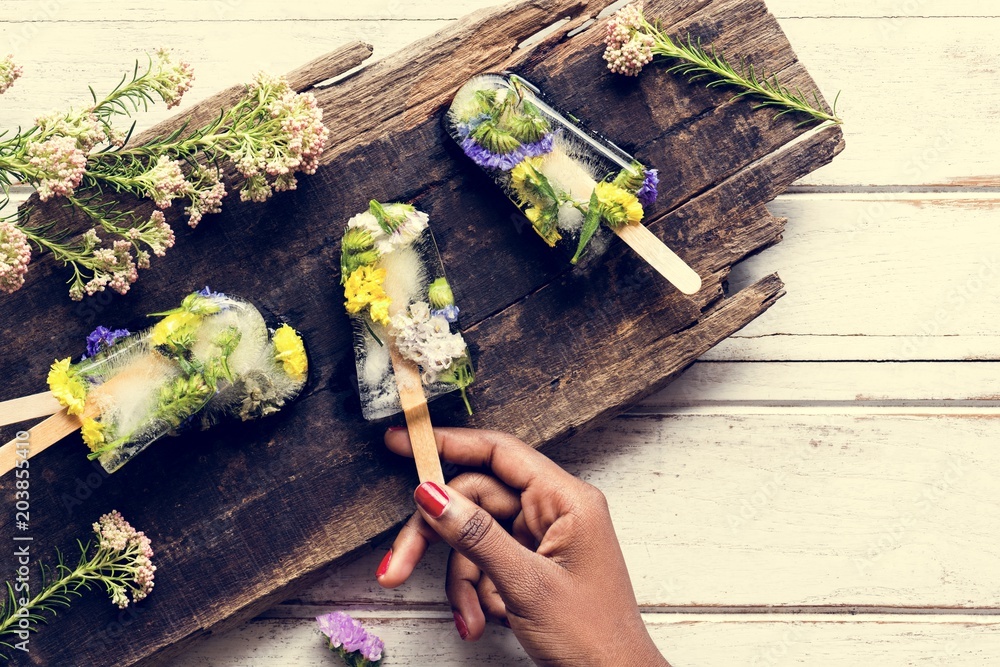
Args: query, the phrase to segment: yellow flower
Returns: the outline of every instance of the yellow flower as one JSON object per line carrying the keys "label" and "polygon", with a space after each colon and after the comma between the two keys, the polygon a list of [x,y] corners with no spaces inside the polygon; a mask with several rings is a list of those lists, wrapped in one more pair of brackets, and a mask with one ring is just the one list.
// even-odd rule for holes
{"label": "yellow flower", "polygon": [[540,191],[539,184],[539,173],[543,163],[543,157],[526,158],[511,170],[511,186],[523,204],[530,204],[536,207],[543,207],[550,202],[550,198]]}
{"label": "yellow flower", "polygon": [[66,408],[69,414],[76,415],[81,415],[84,409],[87,392],[87,388],[83,380],[71,366],[70,357],[53,363],[47,378],[50,389],[55,398]]}
{"label": "yellow flower", "polygon": [[385,326],[388,326],[390,321],[389,312],[389,307],[392,301],[387,297],[379,298],[372,302],[369,312],[372,320]]}
{"label": "yellow flower", "polygon": [[539,235],[550,247],[554,247],[558,241],[562,238],[554,224],[547,234],[543,229],[543,211],[537,207],[533,207],[525,210],[524,214],[532,224],[533,228]]}
{"label": "yellow flower", "polygon": [[167,315],[154,326],[151,335],[151,341],[154,346],[164,345],[181,335],[191,333],[201,319],[201,315],[184,310]]}
{"label": "yellow flower", "polygon": [[391,302],[390,298],[385,293],[383,285],[386,275],[385,269],[368,266],[362,266],[351,273],[345,284],[346,309],[349,313],[357,314],[370,307],[370,313],[373,320],[388,325],[388,308]]}
{"label": "yellow flower", "polygon": [[616,227],[626,224],[636,224],[642,221],[644,214],[643,207],[634,194],[620,187],[608,182],[599,182],[595,189],[598,201],[601,207],[602,216],[609,225]]}
{"label": "yellow flower", "polygon": [[275,359],[281,362],[286,373],[297,382],[301,382],[305,380],[308,367],[308,360],[301,337],[294,329],[286,324],[284,324],[274,332],[273,342],[276,353]]}
{"label": "yellow flower", "polygon": [[106,439],[103,424],[95,419],[89,417],[84,419],[81,431],[82,438],[92,452],[98,451],[101,445],[106,444]]}

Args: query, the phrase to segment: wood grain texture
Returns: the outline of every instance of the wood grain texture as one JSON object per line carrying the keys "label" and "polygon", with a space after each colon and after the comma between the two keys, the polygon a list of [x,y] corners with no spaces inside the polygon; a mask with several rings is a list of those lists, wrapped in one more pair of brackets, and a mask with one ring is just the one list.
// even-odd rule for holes
{"label": "wood grain texture", "polygon": [[[193,231],[180,232],[176,249],[147,273],[128,298],[68,304],[59,285],[61,273],[49,260],[38,261],[24,290],[0,304],[0,330],[17,326],[24,351],[3,359],[11,396],[38,382],[46,366],[99,320],[129,325],[176,302],[179,293],[204,285],[251,298],[297,325],[308,342],[315,372],[303,396],[288,413],[267,421],[183,436],[152,448],[108,481],[85,462],[80,442],[68,442],[39,456],[33,527],[39,550],[71,544],[99,514],[115,506],[155,539],[159,568],[156,595],[137,607],[127,634],[89,642],[117,617],[96,594],[80,602],[33,641],[30,662],[42,664],[141,664],[167,660],[192,640],[234,625],[296,591],[331,562],[345,559],[407,516],[413,472],[378,446],[383,426],[362,423],[353,381],[351,333],[335,277],[335,240],[360,199],[411,200],[432,215],[445,263],[464,309],[466,331],[482,378],[474,397],[478,415],[464,423],[514,432],[535,446],[555,443],[601,422],[668,382],[700,355],[770,306],[782,293],[782,282],[771,274],[724,300],[721,286],[734,262],[777,241],[784,225],[763,206],[791,182],[832,159],[843,147],[839,129],[803,134],[790,119],[777,120],[654,69],[637,82],[621,82],[604,74],[599,26],[566,40],[557,34],[527,54],[514,47],[557,15],[595,14],[601,2],[542,0],[480,13],[317,92],[334,138],[319,172],[296,191],[257,207],[229,201],[226,212]],[[648,225],[708,278],[695,299],[680,296],[619,244],[578,272],[554,263],[528,231],[511,224],[501,198],[447,143],[438,115],[470,74],[509,64],[595,128],[663,168],[663,203],[651,212]],[[814,87],[761,3],[702,0],[680,8],[662,0],[649,4],[649,11],[782,72],[806,88]],[[681,159],[709,139],[720,154],[712,161]],[[451,423],[461,423],[455,399],[440,405]],[[56,217],[64,212],[41,206],[34,215]],[[738,38],[749,24],[754,40]],[[7,518],[2,534],[14,531]]]}
{"label": "wood grain texture", "polygon": [[[850,619],[832,618],[828,615],[737,615],[645,614],[644,620],[660,650],[678,667],[713,667],[735,665],[787,667],[847,664],[904,667],[915,665],[960,665],[964,667],[991,667],[1000,648],[1000,624],[995,619],[967,616],[926,616],[904,619],[887,615]],[[450,613],[392,614],[351,611],[385,640],[388,647],[384,667],[431,665],[447,667],[529,667],[533,664],[506,629],[489,626],[483,638],[475,644],[459,641]],[[311,620],[258,620],[223,638],[195,647],[175,663],[176,667],[287,667],[328,667],[333,660]],[[325,610],[309,607],[316,614]]]}

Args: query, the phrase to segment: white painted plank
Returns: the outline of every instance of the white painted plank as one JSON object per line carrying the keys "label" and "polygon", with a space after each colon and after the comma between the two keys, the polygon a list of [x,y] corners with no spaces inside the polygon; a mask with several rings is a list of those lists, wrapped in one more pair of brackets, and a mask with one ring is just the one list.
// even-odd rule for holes
{"label": "white painted plank", "polygon": [[[429,20],[454,19],[478,9],[504,4],[497,0],[449,0],[445,2],[430,0],[370,0],[364,3],[334,2],[318,3],[307,0],[288,0],[278,3],[267,0],[174,0],[169,3],[153,3],[143,0],[118,0],[112,15],[103,0],[75,0],[71,2],[53,2],[49,0],[5,0],[6,21],[28,20],[42,22],[92,21],[97,18],[116,21],[227,21],[272,20]],[[854,17],[877,18],[910,17],[979,17],[1000,15],[996,7],[980,0],[839,0],[833,3],[828,0],[767,0],[768,9],[779,18],[806,17]]]}
{"label": "white painted plank", "polygon": [[771,205],[772,212],[790,219],[782,242],[737,266],[730,279],[735,289],[777,269],[787,286],[787,293],[770,310],[705,357],[714,360],[835,360],[1000,359],[1000,238],[995,227],[1000,200],[988,195],[959,199],[929,195],[844,195],[787,195]]}
{"label": "white painted plank", "polygon": [[[828,99],[843,89],[842,105],[848,149],[829,166],[803,179],[804,184],[840,188],[853,186],[916,185],[967,187],[1000,185],[1000,153],[982,129],[996,123],[1000,114],[1000,89],[993,85],[993,73],[1000,65],[1000,52],[994,45],[1000,18],[922,18],[901,13],[892,18],[806,18],[781,20],[790,41]],[[255,70],[286,71],[350,39],[368,39],[382,56],[447,24],[445,20],[397,20],[380,14],[377,20],[291,20],[241,21],[239,11],[253,12],[264,4],[222,0],[218,3],[200,3],[198,12],[214,13],[234,2],[232,19],[187,21],[174,9],[165,10],[173,19],[139,23],[124,20],[108,23],[75,15],[76,3],[56,3],[58,20],[29,20],[0,22],[0,52],[12,51],[27,69],[24,78],[6,94],[0,112],[1,126],[29,123],[39,112],[85,99],[87,81],[101,89],[111,85],[142,49],[171,46],[193,63],[199,78],[190,100],[200,99],[230,84],[247,79]],[[417,17],[416,7],[435,8],[436,3],[415,1],[400,6],[375,4],[373,11]],[[161,108],[142,121],[145,127],[169,114]],[[286,3],[266,3],[280,12]],[[439,16],[442,10],[430,9],[431,15]]]}
{"label": "white painted plank", "polygon": [[917,405],[931,403],[938,405],[973,402],[1000,402],[1000,369],[997,364],[988,362],[955,362],[872,363],[864,362],[787,363],[776,362],[750,363],[698,362],[665,390],[643,401],[638,407],[646,411],[685,406],[716,406],[733,408],[742,405],[832,405],[863,406],[897,404]]}
{"label": "white painted plank", "polygon": [[[721,665],[788,666],[879,665],[883,667],[901,667],[913,665],[992,666],[1000,649],[1000,620],[980,617],[922,617],[918,619],[878,616],[847,619],[827,616],[750,615],[745,616],[653,614],[644,617],[655,643],[675,667],[717,667]],[[354,615],[387,643],[385,667],[404,665],[467,666],[532,666],[509,630],[492,626],[478,643],[460,642],[449,614],[391,617],[360,612]],[[192,647],[184,657],[171,663],[176,667],[288,667],[328,667],[335,663],[311,620],[256,620],[224,635],[208,639]]]}
{"label": "white painted plank", "polygon": [[[770,414],[618,418],[608,426],[558,447],[550,454],[573,473],[600,487],[607,495],[640,604],[646,607],[757,606],[1000,607],[1000,571],[993,566],[1000,556],[996,530],[1000,523],[1000,415],[995,410],[964,416],[901,416],[804,414],[773,409]],[[313,604],[395,605],[445,604],[443,588],[446,549],[436,547],[409,584],[393,591],[380,590],[373,576],[388,542],[355,563],[330,571],[324,581],[303,593],[298,601]]]}

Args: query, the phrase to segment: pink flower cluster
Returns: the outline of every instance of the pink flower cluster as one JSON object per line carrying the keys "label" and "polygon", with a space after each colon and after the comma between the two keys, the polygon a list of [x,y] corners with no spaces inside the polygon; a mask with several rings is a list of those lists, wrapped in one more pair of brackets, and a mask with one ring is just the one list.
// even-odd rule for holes
{"label": "pink flower cluster", "polygon": [[153,87],[167,104],[167,108],[173,108],[179,104],[183,95],[191,88],[194,78],[193,68],[189,63],[181,61],[175,63],[169,50],[160,48],[156,53],[157,61],[154,65]]}
{"label": "pink flower cluster", "polygon": [[0,292],[11,293],[19,289],[24,283],[24,277],[31,259],[31,249],[26,236],[21,230],[8,221],[0,221]]}
{"label": "pink flower cluster", "polygon": [[110,138],[94,112],[72,110],[67,113],[55,111],[37,118],[35,122],[39,129],[42,136],[52,135],[73,137],[76,141],[77,147],[85,154],[99,144],[109,142]]}
{"label": "pink flower cluster", "polygon": [[104,515],[92,526],[97,536],[99,549],[117,552],[128,561],[124,565],[131,575],[128,586],[109,584],[109,591],[112,596],[112,602],[123,609],[129,605],[128,592],[132,592],[132,602],[138,602],[147,597],[153,588],[156,568],[152,563],[153,552],[149,538],[141,531],[136,531],[122,516],[119,511],[115,510]]}
{"label": "pink flower cluster", "polygon": [[[161,257],[165,255],[167,249],[173,247],[175,240],[175,236],[173,230],[167,222],[163,213],[159,211],[154,211],[145,227],[145,231],[135,235],[147,243],[152,251],[156,256]],[[131,232],[138,232],[134,228]]]}
{"label": "pink flower cluster", "polygon": [[643,3],[629,4],[617,12],[608,23],[605,42],[607,46],[603,57],[608,63],[608,67],[612,72],[629,76],[637,76],[643,67],[653,59],[652,48],[655,42],[653,36],[644,31]]}
{"label": "pink flower cluster", "polygon": [[201,168],[192,173],[191,178],[192,185],[188,195],[191,201],[191,205],[184,209],[188,217],[188,225],[194,229],[205,215],[222,212],[221,201],[227,195],[225,185],[221,180],[217,170],[213,168]]}
{"label": "pink flower cluster", "polygon": [[0,95],[5,92],[12,86],[14,82],[23,72],[23,68],[15,63],[12,55],[8,55],[0,60]]}
{"label": "pink flower cluster", "polygon": [[191,187],[185,177],[180,161],[171,159],[168,155],[161,155],[153,166],[137,179],[143,186],[146,192],[158,208],[165,209],[169,207],[174,199],[184,196],[190,191]]}
{"label": "pink flower cluster", "polygon": [[77,138],[70,136],[54,136],[39,142],[29,141],[25,149],[25,161],[32,171],[32,176],[38,180],[36,188],[41,200],[45,201],[54,196],[65,196],[71,194],[81,181],[86,167],[87,160],[85,154],[77,145]]}
{"label": "pink flower cluster", "polygon": [[249,94],[258,96],[265,105],[266,112],[270,118],[262,122],[262,127],[267,133],[261,142],[245,142],[236,149],[233,156],[237,169],[247,181],[241,191],[241,200],[260,202],[271,196],[272,189],[278,191],[293,190],[298,186],[294,173],[315,174],[330,132],[322,122],[323,112],[312,93],[295,93],[283,78],[259,73],[248,87]]}

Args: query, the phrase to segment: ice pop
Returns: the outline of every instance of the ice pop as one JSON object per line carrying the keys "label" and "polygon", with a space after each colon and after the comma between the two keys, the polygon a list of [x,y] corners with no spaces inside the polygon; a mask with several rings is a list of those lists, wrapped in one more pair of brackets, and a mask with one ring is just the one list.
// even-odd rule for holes
{"label": "ice pop", "polygon": [[649,169],[614,145],[581,129],[544,101],[536,88],[517,75],[484,74],[469,80],[456,95],[445,118],[447,130],[469,158],[487,172],[528,219],[536,232],[550,246],[568,246],[573,253],[571,262],[575,264],[593,246],[606,246],[607,229],[614,232],[678,289],[691,295],[701,288],[700,276],[642,224],[646,208],[657,200],[658,170]]}
{"label": "ice pop", "polygon": [[466,391],[475,378],[466,343],[456,326],[459,313],[430,229],[427,215],[406,204],[381,204],[372,200],[368,210],[350,219],[342,241],[341,280],[345,293],[345,306],[355,325],[355,348],[359,390],[364,418],[374,420],[404,411],[421,479],[443,482],[426,402],[454,390],[460,391],[468,412],[472,414]]}
{"label": "ice pop", "polygon": [[[226,418],[253,419],[276,412],[299,394],[306,382],[308,359],[300,336],[286,323],[271,331],[259,310],[245,300],[205,290],[187,296],[178,308],[155,315],[161,318],[154,326],[136,334],[100,328],[89,337],[87,355],[75,364],[68,358],[54,362],[48,376],[51,395],[63,409],[29,432],[32,456],[78,428],[95,458],[110,474],[160,437],[192,423],[207,428]],[[5,473],[12,465],[14,440],[0,451],[0,470]]]}

